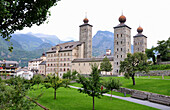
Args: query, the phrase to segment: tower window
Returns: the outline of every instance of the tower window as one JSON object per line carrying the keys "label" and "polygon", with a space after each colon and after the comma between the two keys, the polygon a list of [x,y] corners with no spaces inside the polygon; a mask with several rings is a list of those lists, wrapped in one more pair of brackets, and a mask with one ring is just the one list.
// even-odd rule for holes
{"label": "tower window", "polygon": [[118,39],[118,35],[117,33],[117,37]]}
{"label": "tower window", "polygon": [[118,41],[117,44],[118,46]]}
{"label": "tower window", "polygon": [[118,59],[118,54],[117,57]]}
{"label": "tower window", "polygon": [[122,38],[122,33],[121,36]]}
{"label": "tower window", "polygon": [[119,72],[117,69],[117,74]]}
{"label": "tower window", "polygon": [[122,59],[122,54],[121,57]]}
{"label": "tower window", "polygon": [[118,51],[119,51],[118,47],[117,50]]}
{"label": "tower window", "polygon": [[121,50],[122,52],[122,47]]}
{"label": "tower window", "polygon": [[121,43],[122,45],[122,40]]}
{"label": "tower window", "polygon": [[118,66],[118,61],[117,64]]}

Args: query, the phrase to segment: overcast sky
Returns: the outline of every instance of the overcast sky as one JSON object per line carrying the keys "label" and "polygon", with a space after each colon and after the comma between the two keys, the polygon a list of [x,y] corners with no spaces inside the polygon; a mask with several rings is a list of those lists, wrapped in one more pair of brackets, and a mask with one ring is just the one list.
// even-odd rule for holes
{"label": "overcast sky", "polygon": [[93,35],[95,35],[98,30],[114,32],[113,27],[119,24],[118,18],[121,16],[123,10],[124,17],[125,15],[127,20],[125,24],[132,28],[131,31],[131,38],[133,38],[133,36],[137,34],[137,29],[139,25],[144,29],[143,34],[147,36],[148,38],[148,48],[151,48],[151,45],[156,46],[158,40],[167,40],[170,35],[170,0],[62,0],[58,2],[57,6],[51,8],[51,16],[48,20],[48,24],[44,24],[40,26],[34,26],[30,28],[23,28],[25,29],[19,32],[24,33],[29,33],[27,32],[37,33],[42,33],[51,35],[55,35],[60,38],[60,39],[65,41],[70,40],[79,40],[79,25],[83,24],[83,20],[85,17],[85,12],[87,12],[87,17],[89,20],[89,24],[93,25]]}

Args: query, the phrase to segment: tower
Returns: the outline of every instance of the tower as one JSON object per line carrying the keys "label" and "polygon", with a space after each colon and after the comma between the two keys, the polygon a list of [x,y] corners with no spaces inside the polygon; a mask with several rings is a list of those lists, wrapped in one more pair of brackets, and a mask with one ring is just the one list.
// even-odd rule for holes
{"label": "tower", "polygon": [[91,58],[92,56],[92,28],[93,26],[87,23],[90,21],[87,19],[87,17],[82,21],[85,23],[79,26],[80,27],[80,31],[79,40],[80,42],[84,42],[84,58]]}
{"label": "tower", "polygon": [[140,25],[137,29],[138,34],[137,34],[134,36],[133,37],[134,53],[137,52],[141,52],[145,53],[145,49],[147,48],[147,37],[146,36],[142,34],[143,30],[143,29]]}
{"label": "tower", "polygon": [[127,53],[131,53],[131,28],[125,24],[126,20],[126,17],[122,14],[119,18],[119,20],[120,24],[115,27],[114,28],[114,73],[118,74],[117,75],[119,74],[120,66],[120,61],[122,61],[127,57]]}

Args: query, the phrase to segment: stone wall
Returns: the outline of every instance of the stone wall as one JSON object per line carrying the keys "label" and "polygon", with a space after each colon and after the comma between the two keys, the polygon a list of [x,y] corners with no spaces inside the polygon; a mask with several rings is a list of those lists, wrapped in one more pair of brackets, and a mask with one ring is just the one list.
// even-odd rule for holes
{"label": "stone wall", "polygon": [[148,75],[153,76],[162,76],[162,75],[166,76],[170,76],[170,70],[152,70],[151,72],[150,70],[148,74],[144,74],[140,72],[136,72],[136,75],[140,74],[138,75],[142,76],[150,76]]}
{"label": "stone wall", "polygon": [[147,100],[153,102],[162,104],[170,106],[170,96],[167,96],[153,93],[147,92],[136,90],[125,88],[120,88],[119,90],[115,90],[115,91],[123,93],[130,94],[131,96],[131,97],[140,99]]}

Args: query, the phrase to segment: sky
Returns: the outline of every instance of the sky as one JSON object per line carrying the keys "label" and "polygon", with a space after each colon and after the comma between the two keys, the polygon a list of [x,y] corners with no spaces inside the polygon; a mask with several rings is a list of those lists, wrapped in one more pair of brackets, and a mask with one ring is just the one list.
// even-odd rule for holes
{"label": "sky", "polygon": [[51,15],[48,20],[48,25],[46,22],[43,24],[39,26],[34,25],[33,27],[29,28],[25,28],[21,31],[17,31],[17,32],[22,33],[26,33],[30,32],[35,33],[41,33],[51,35],[55,35],[60,39],[65,41],[72,40],[78,41],[79,39],[79,26],[83,24],[83,19],[84,19],[86,15],[85,13],[87,13],[87,17],[89,20],[89,24],[93,25],[92,33],[93,35],[94,36],[98,30],[114,32],[114,31],[113,27],[117,26],[119,23],[118,19],[122,14],[126,17],[126,21],[125,24],[132,28],[131,31],[131,42],[133,45],[133,36],[137,34],[137,29],[140,25],[143,29],[143,34],[148,37],[147,40],[148,48],[151,48],[153,46],[157,46],[157,41],[160,40],[167,40],[170,36],[170,0],[62,0],[57,3],[57,6],[55,6],[50,9],[51,13]]}

